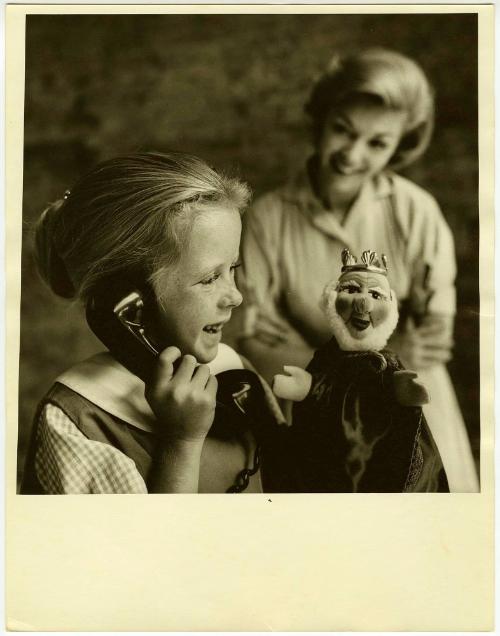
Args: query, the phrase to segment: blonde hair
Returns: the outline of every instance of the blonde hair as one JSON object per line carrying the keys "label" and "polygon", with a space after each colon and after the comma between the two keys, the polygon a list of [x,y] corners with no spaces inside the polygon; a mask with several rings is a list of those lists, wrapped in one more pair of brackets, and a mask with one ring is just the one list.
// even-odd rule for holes
{"label": "blonde hair", "polygon": [[208,208],[219,206],[233,207],[241,213],[248,202],[250,194],[248,186],[239,180],[218,174],[199,158],[181,153],[141,153],[115,158],[100,164],[75,184],[68,196],[50,205],[42,214],[35,229],[35,257],[40,274],[55,293],[66,298],[78,297],[84,301],[97,289],[110,284],[116,278],[125,276],[140,283],[152,280],[158,270],[176,263],[189,239],[190,231],[196,216]]}
{"label": "blonde hair", "polygon": [[431,138],[434,122],[434,98],[433,91],[422,69],[411,59],[397,52],[381,48],[375,48],[344,56],[334,55],[326,71],[314,86],[305,108],[306,113],[312,118],[314,139],[317,144],[322,133],[326,118],[332,109],[350,104],[363,97],[373,98],[388,108],[405,112],[407,116],[405,128],[399,144],[388,165],[393,168],[401,168],[407,166],[421,156],[427,148]]}

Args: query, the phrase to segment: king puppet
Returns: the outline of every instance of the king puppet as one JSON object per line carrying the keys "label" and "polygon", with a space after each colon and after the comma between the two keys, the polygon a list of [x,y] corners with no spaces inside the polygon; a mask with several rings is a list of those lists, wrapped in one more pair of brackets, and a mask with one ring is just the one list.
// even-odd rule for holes
{"label": "king puppet", "polygon": [[439,453],[423,414],[422,406],[430,400],[428,394],[414,372],[404,369],[395,355],[385,347],[398,322],[397,300],[387,278],[387,258],[369,250],[362,253],[360,261],[346,249],[342,253],[342,268],[339,278],[326,286],[321,301],[333,334],[331,340],[317,350],[306,370],[285,365],[283,374],[275,376],[273,390],[278,397],[293,401],[293,422],[282,441],[282,461],[278,490],[298,492],[425,492],[448,491],[448,484]]}

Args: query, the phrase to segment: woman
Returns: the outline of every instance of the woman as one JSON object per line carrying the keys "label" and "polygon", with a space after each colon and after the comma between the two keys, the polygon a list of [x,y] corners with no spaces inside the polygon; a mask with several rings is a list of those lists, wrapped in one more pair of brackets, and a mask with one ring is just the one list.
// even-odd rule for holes
{"label": "woman", "polygon": [[306,367],[314,350],[330,338],[329,326],[318,305],[324,285],[333,278],[344,247],[357,254],[368,248],[386,254],[391,265],[390,283],[400,301],[401,318],[397,332],[389,343],[407,368],[414,369],[430,392],[431,402],[424,410],[443,460],[452,492],[477,492],[478,482],[466,430],[445,364],[450,359],[455,311],[455,260],[452,234],[434,198],[420,187],[393,172],[417,160],[428,146],[434,122],[433,92],[422,70],[410,59],[392,51],[372,49],[354,55],[335,57],[324,75],[315,85],[305,110],[312,120],[314,152],[305,169],[294,181],[258,199],[245,217],[242,245],[243,268],[238,281],[245,300],[244,332],[239,344],[242,351],[269,381],[285,364]]}

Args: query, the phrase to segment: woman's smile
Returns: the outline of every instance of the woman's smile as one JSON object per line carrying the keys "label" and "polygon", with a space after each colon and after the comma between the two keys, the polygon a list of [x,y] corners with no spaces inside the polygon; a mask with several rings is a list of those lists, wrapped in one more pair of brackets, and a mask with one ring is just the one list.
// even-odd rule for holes
{"label": "woman's smile", "polygon": [[331,206],[350,203],[358,194],[364,183],[384,169],[398,146],[402,134],[406,116],[402,112],[393,110],[369,100],[361,100],[332,111],[326,120],[322,136],[317,147],[317,152],[320,162],[320,176],[322,197]]}

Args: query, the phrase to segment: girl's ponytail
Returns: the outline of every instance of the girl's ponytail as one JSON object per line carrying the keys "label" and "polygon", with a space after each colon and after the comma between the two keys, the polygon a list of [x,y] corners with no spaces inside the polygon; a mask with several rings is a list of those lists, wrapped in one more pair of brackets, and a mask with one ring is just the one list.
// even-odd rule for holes
{"label": "girl's ponytail", "polygon": [[66,201],[66,197],[48,205],[39,217],[35,227],[35,259],[38,270],[42,278],[56,295],[69,299],[73,298],[76,294],[75,288],[71,280],[66,266],[57,249],[55,240],[57,229],[57,225],[59,221],[60,211]]}

